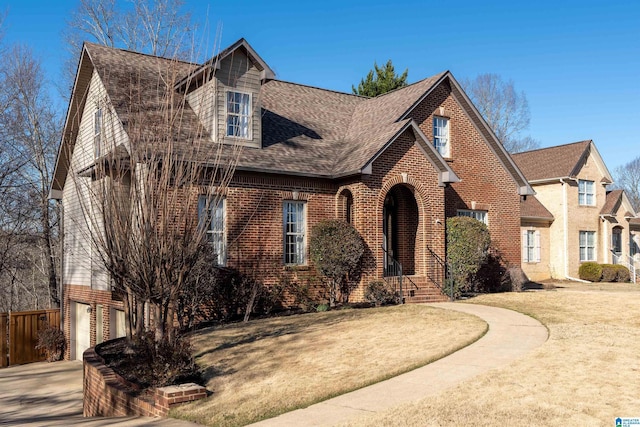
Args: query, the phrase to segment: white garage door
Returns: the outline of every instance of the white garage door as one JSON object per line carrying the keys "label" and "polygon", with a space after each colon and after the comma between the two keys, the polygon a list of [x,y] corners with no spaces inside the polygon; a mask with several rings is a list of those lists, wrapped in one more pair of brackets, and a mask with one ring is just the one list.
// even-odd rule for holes
{"label": "white garage door", "polygon": [[83,352],[90,347],[90,305],[79,303],[75,303],[75,316],[74,320],[75,332],[75,355],[71,355],[73,359],[82,360]]}

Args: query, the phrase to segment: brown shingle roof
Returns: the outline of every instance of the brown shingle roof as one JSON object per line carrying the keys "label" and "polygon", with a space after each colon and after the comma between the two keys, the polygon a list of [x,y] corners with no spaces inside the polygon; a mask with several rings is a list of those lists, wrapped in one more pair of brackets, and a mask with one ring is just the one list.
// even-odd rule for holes
{"label": "brown shingle roof", "polygon": [[607,192],[605,204],[601,210],[600,215],[610,215],[615,216],[620,205],[621,199],[623,194],[623,190],[619,189],[618,190],[614,190]]}
{"label": "brown shingle roof", "polygon": [[530,195],[525,198],[521,199],[521,218],[532,219],[540,219],[552,221],[554,220],[554,217],[535,196]]}
{"label": "brown shingle roof", "polygon": [[513,159],[524,174],[528,181],[534,181],[548,179],[570,177],[574,175],[574,170],[591,144],[591,140],[587,140],[578,142],[546,148],[539,149],[511,155]]}
{"label": "brown shingle roof", "polygon": [[[327,177],[334,177],[357,173],[393,139],[410,126],[417,137],[425,139],[409,120],[399,120],[403,114],[443,77],[443,73],[376,98],[368,98],[271,79],[262,85],[260,98],[262,109],[262,149],[246,148],[241,150],[237,167],[254,170]],[[219,144],[214,143],[193,110],[186,104],[179,129],[163,129],[165,121],[159,116],[163,113],[166,94],[171,93],[178,104],[185,95],[175,89],[173,82],[184,82],[180,87],[191,84],[184,78],[195,73],[201,77],[203,67],[198,65],[88,43],[84,45],[91,62],[105,86],[108,96],[127,132],[132,128],[127,125],[143,120],[156,125],[134,127],[144,136],[134,138],[152,144],[170,139],[161,136],[170,132],[175,151],[188,153],[199,149],[199,158],[205,161],[219,153]],[[453,180],[458,180],[453,172],[437,154],[428,153],[429,160],[438,164],[438,168]],[[132,147],[132,156],[145,155],[147,147]]]}

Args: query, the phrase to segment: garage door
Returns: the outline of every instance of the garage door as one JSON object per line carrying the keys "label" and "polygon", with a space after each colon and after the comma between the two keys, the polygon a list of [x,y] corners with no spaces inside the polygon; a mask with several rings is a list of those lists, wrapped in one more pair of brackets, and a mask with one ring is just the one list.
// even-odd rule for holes
{"label": "garage door", "polygon": [[78,360],[82,360],[83,352],[90,347],[90,305],[79,303],[75,303],[75,316],[74,320],[75,332],[75,354],[71,357]]}

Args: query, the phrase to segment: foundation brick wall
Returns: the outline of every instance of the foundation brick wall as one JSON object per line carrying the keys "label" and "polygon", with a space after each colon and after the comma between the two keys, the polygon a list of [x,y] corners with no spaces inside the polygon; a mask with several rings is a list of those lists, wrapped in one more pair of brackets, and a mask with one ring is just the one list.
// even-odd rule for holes
{"label": "foundation brick wall", "polygon": [[110,368],[104,365],[104,362],[93,347],[85,351],[83,358],[84,379],[83,390],[83,416],[88,417],[103,416],[107,417],[132,416],[166,417],[171,407],[187,402],[207,398],[207,392],[205,388],[196,384],[187,384],[153,389],[142,392],[134,385],[121,377]]}

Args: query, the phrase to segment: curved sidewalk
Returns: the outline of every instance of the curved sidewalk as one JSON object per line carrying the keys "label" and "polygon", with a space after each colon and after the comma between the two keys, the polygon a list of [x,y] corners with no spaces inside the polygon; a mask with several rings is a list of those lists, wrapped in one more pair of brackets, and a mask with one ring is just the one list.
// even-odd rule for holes
{"label": "curved sidewalk", "polygon": [[252,425],[255,426],[328,426],[346,422],[357,417],[383,411],[404,403],[413,402],[438,393],[487,371],[505,366],[543,344],[548,339],[548,331],[540,322],[528,316],[506,309],[473,304],[449,303],[437,303],[430,306],[472,314],[482,319],[490,325],[487,334],[471,345],[433,363],[385,381],[297,410]]}

